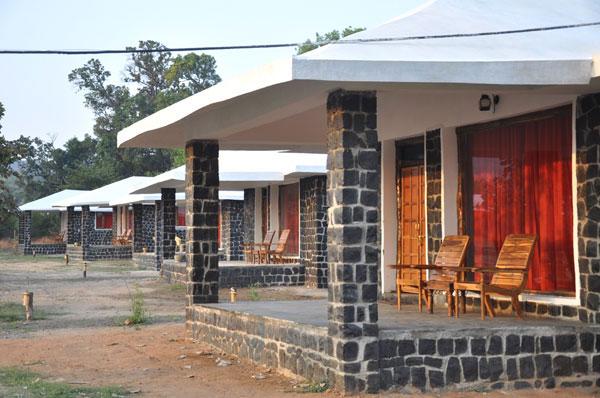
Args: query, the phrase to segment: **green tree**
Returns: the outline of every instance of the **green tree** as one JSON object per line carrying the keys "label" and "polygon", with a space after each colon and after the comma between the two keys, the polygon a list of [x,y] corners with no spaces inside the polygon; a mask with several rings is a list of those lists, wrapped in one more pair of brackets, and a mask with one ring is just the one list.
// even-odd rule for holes
{"label": "green tree", "polygon": [[[216,62],[213,57],[205,54],[198,55],[193,53],[182,56],[173,57],[169,51],[157,52],[132,53],[125,69],[124,84],[118,85],[108,83],[111,73],[96,59],[92,59],[83,66],[72,71],[67,78],[79,89],[84,92],[85,103],[95,114],[94,134],[96,138],[97,155],[93,164],[84,175],[75,175],[74,179],[89,186],[100,180],[104,183],[134,175],[152,175],[171,169],[180,154],[176,151],[163,149],[133,148],[117,149],[117,132],[131,124],[165,107],[218,83],[221,79],[216,72]],[[139,42],[137,49],[153,50],[166,48],[158,42],[149,40]]]}
{"label": "green tree", "polygon": [[[32,141],[28,138],[21,136],[15,140],[7,140],[3,135],[1,131],[2,127],[0,124],[0,234],[5,235],[14,228],[16,223],[17,203],[14,193],[13,185],[8,182],[11,178],[17,175],[18,171],[18,162],[27,157],[32,155],[33,150],[32,145]],[[0,102],[0,122],[5,113],[5,107]]]}
{"label": "green tree", "polygon": [[335,30],[326,33],[322,35],[318,33],[315,34],[315,40],[314,42],[308,39],[297,48],[297,55],[299,55],[315,49],[324,45],[328,42],[340,40],[340,39],[355,33],[365,30],[365,28],[357,28],[349,26],[341,31]]}

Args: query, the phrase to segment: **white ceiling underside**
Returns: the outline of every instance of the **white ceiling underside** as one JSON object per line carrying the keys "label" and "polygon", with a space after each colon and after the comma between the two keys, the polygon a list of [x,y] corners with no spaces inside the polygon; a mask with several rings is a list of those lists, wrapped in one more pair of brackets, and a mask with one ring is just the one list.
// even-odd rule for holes
{"label": "white ceiling underside", "polygon": [[[296,57],[265,66],[240,77],[221,83],[158,112],[119,132],[118,143],[120,147],[182,147],[190,139],[218,139],[222,149],[289,149],[305,151],[322,151],[325,143],[326,121],[325,103],[328,93],[337,88],[380,91],[409,96],[416,90],[430,94],[432,103],[440,91],[467,90],[535,90],[573,94],[588,92],[599,87],[600,25],[578,28],[498,35],[353,43],[334,43]],[[475,33],[587,23],[600,21],[600,2],[592,0],[574,0],[566,3],[560,0],[504,0],[440,0],[430,2],[416,10],[375,28],[350,36],[348,40],[396,39],[401,37]]]}

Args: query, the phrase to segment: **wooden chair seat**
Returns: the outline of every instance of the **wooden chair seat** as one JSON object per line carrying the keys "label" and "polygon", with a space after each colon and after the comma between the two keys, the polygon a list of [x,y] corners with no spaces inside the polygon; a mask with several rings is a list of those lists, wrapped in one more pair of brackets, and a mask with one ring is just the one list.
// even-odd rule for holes
{"label": "wooden chair seat", "polygon": [[275,230],[268,230],[264,237],[263,242],[257,243],[252,242],[242,243],[243,249],[243,253],[246,261],[253,263],[262,263],[264,258],[265,264],[268,259],[261,255],[266,251],[269,250],[270,247],[275,234]]}
{"label": "wooden chair seat", "polygon": [[275,250],[270,250],[270,248],[264,251],[263,250],[263,255],[267,258],[267,262],[280,264],[284,263],[284,255],[290,232],[290,229],[286,229],[281,232],[280,238],[277,243]]}

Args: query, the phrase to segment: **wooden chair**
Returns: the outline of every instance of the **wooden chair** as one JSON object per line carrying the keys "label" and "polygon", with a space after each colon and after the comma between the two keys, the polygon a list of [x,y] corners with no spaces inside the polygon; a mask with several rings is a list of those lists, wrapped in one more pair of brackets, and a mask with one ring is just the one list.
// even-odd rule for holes
{"label": "wooden chair", "polygon": [[[519,318],[524,319],[518,297],[523,291],[527,282],[527,278],[534,247],[538,237],[534,235],[527,235],[513,234],[506,237],[499,254],[495,268],[482,268],[464,267],[459,270],[481,273],[481,282],[457,282],[453,285],[457,295],[455,302],[455,310],[458,317],[458,292],[462,290],[464,308],[465,291],[474,291],[480,293],[481,319],[485,319],[486,311],[493,318],[495,313],[489,299],[489,294],[495,294],[510,297],[513,309]],[[489,283],[484,280],[487,273],[492,275]]]}
{"label": "wooden chair", "polygon": [[273,240],[275,234],[275,230],[268,230],[264,238],[262,243],[256,243],[252,242],[242,243],[244,256],[246,260],[253,263],[256,262],[261,262],[260,254],[261,250],[265,251],[269,250]]}
{"label": "wooden chair", "polygon": [[433,313],[433,308],[434,304],[433,295],[433,291],[442,291],[446,293],[448,309],[448,316],[452,316],[453,308],[453,295],[455,282],[462,281],[463,271],[455,271],[452,269],[464,266],[465,257],[470,238],[464,235],[458,235],[456,236],[446,236],[443,241],[434,261],[434,268],[430,269],[429,279],[424,283],[423,288],[426,292],[427,304],[430,313]]}
{"label": "wooden chair", "polygon": [[121,235],[119,235],[114,239],[113,240],[113,244],[120,245],[127,245],[131,243],[132,235],[132,230],[128,229],[125,234]]}
{"label": "wooden chair", "polygon": [[289,237],[290,231],[289,229],[284,229],[281,233],[280,237],[277,243],[275,250],[270,250],[270,247],[266,252],[262,253],[267,259],[267,263],[284,264],[284,254],[287,243]]}
{"label": "wooden chair", "polygon": [[65,232],[63,231],[59,232],[61,233],[56,234],[53,238],[53,240],[57,243],[63,243],[65,239]]}
{"label": "wooden chair", "polygon": [[[401,308],[401,297],[403,293],[412,293],[418,295],[418,306],[419,312],[422,312],[422,305],[424,300],[431,313],[433,310],[433,301],[430,293],[436,290],[442,290],[447,292],[449,299],[449,315],[451,315],[452,309],[451,301],[452,297],[453,284],[458,276],[462,275],[462,273],[446,269],[450,267],[455,268],[459,268],[464,260],[465,255],[469,240],[469,236],[446,236],[436,257],[435,263],[431,265],[427,264],[397,264],[389,266],[396,270],[397,306],[399,311]],[[430,281],[426,281],[425,273],[429,269],[431,273]]]}

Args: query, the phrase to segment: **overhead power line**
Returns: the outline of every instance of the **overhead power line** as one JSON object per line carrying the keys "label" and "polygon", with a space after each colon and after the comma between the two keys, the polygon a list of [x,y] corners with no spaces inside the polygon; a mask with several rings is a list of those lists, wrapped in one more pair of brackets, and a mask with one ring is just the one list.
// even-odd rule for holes
{"label": "overhead power line", "polygon": [[[238,45],[216,46],[160,48],[150,49],[131,48],[119,49],[77,50],[0,50],[0,55],[87,55],[110,54],[151,53],[176,52],[205,51],[234,50],[261,49],[293,47],[297,47],[308,43],[303,42],[301,43],[286,43],[264,44]],[[311,43],[318,46],[329,44],[357,44],[379,42],[386,42],[441,39],[490,36],[558,30],[595,26],[600,25],[600,21],[595,22],[519,29],[497,31],[493,31],[469,33],[460,33],[433,35],[409,36],[365,39],[349,39],[333,41],[323,41]]]}

